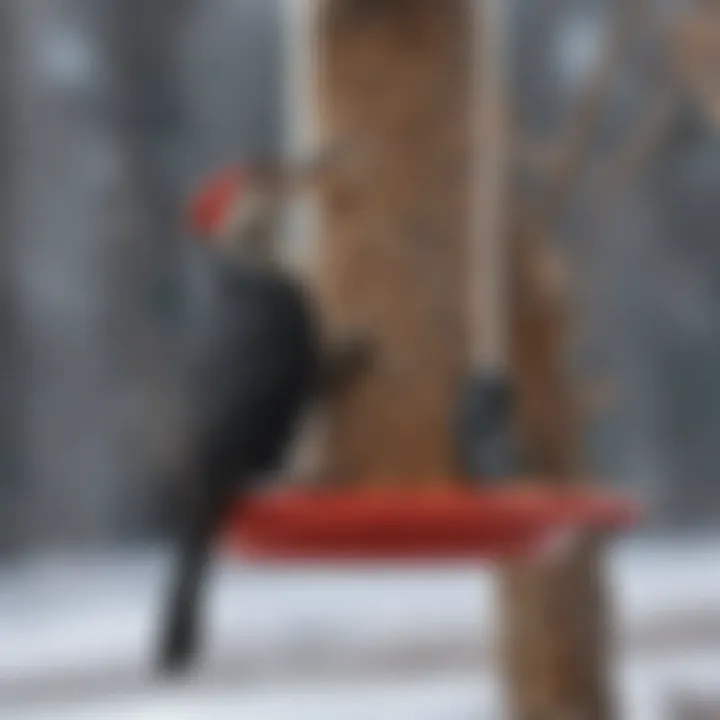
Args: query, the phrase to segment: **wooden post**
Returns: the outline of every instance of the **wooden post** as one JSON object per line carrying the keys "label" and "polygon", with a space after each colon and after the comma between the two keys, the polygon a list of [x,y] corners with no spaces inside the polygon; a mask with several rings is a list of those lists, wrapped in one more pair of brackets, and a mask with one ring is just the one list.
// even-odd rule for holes
{"label": "wooden post", "polygon": [[[545,566],[508,568],[501,579],[502,649],[511,717],[520,720],[553,720],[557,718],[576,718],[580,720],[609,720],[614,717],[608,676],[610,629],[601,571],[600,542],[589,536],[561,560]],[[512,349],[519,404],[518,415],[526,461],[533,474],[557,485],[572,482],[579,472],[580,411],[574,395],[569,387],[564,354],[566,323],[557,289],[549,272],[545,241],[537,226],[521,216],[514,229]]]}
{"label": "wooden post", "polygon": [[465,365],[463,262],[466,254],[468,204],[469,59],[472,46],[472,14],[469,0],[325,0],[319,18],[321,117],[324,133],[355,132],[366,151],[365,161],[332,179],[324,194],[325,243],[321,253],[320,283],[331,326],[367,326],[378,344],[378,365],[369,380],[330,408],[328,462],[337,477],[405,477],[409,483],[449,476],[452,454],[447,427],[457,386]]}
{"label": "wooden post", "polygon": [[[378,365],[366,382],[329,407],[328,463],[335,476],[351,479],[374,477],[419,483],[452,475],[450,420],[459,384],[469,367],[465,276],[471,230],[472,116],[473,0],[323,0],[318,17],[321,119],[326,135],[355,129],[368,152],[367,162],[334,177],[324,190],[324,229],[319,274],[324,305],[331,325],[369,327],[378,344]],[[611,716],[606,683],[606,632],[596,544],[590,543],[567,562],[546,570],[508,570],[502,579],[505,659],[512,716],[520,720],[606,720]],[[563,481],[577,471],[578,418],[563,366],[565,325],[544,246],[545,237],[516,204],[509,209],[511,296],[510,355],[519,390],[519,419],[529,471]]]}

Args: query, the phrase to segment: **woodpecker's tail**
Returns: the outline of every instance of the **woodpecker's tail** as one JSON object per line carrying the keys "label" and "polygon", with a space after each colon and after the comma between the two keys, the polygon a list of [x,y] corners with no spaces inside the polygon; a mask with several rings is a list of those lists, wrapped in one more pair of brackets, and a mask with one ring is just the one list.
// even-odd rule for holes
{"label": "woodpecker's tail", "polygon": [[232,500],[231,493],[225,487],[205,486],[192,497],[187,499],[182,514],[178,552],[166,607],[161,621],[163,625],[159,651],[159,663],[161,671],[170,673],[181,672],[190,666],[199,651],[202,591],[216,535]]}

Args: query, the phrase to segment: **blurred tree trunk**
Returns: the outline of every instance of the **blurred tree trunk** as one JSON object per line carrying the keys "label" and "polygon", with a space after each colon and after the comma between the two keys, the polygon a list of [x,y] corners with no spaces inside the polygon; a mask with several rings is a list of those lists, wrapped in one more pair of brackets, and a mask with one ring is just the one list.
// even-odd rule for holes
{"label": "blurred tree trunk", "polygon": [[17,522],[20,501],[19,494],[18,399],[19,385],[17,320],[15,306],[15,266],[13,258],[13,186],[14,182],[13,133],[13,90],[15,61],[13,36],[15,24],[12,7],[9,3],[1,3],[0,8],[0,345],[3,349],[0,359],[0,555],[12,550],[20,540]]}
{"label": "blurred tree trunk", "polygon": [[6,3],[13,13],[13,229],[14,312],[21,351],[19,408],[15,416],[22,458],[22,507],[17,510],[25,537],[35,545],[108,541],[116,537],[115,510],[122,485],[122,451],[118,442],[118,417],[106,310],[109,298],[104,274],[109,235],[104,210],[114,155],[99,108],[103,92],[103,55],[98,38],[103,5],[93,2],[35,1]]}
{"label": "blurred tree trunk", "polygon": [[108,19],[108,45],[113,78],[114,124],[124,161],[113,225],[116,234],[112,268],[114,293],[113,321],[119,361],[126,376],[127,447],[134,461],[129,467],[121,513],[131,535],[151,533],[162,521],[167,502],[163,483],[175,467],[179,438],[177,424],[180,415],[181,379],[174,347],[181,245],[178,241],[179,196],[178,161],[183,130],[179,62],[183,25],[188,2],[173,0],[120,0],[114,4]]}
{"label": "blurred tree trunk", "polygon": [[[369,379],[329,409],[328,469],[343,478],[390,477],[414,482],[452,476],[449,420],[467,362],[465,271],[469,232],[469,86],[473,20],[471,0],[325,0],[320,13],[321,106],[327,134],[358,127],[370,157],[364,167],[333,178],[324,195],[326,237],[320,274],[325,306],[331,326],[362,325],[372,330],[378,343],[378,365]],[[606,627],[596,545],[591,541],[566,563],[539,570],[508,569],[503,579],[504,648],[512,717],[521,720],[607,720],[611,717],[606,682]],[[578,470],[579,419],[565,370],[565,322],[561,300],[547,271],[546,239],[516,205],[508,212],[513,219],[513,370],[518,384],[520,425],[529,471],[564,483]]]}

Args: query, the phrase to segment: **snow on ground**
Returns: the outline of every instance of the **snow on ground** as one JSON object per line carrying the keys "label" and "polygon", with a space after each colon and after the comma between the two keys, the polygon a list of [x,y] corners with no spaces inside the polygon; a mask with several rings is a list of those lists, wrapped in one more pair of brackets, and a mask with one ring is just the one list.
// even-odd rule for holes
{"label": "snow on ground", "polygon": [[[317,653],[359,653],[384,645],[465,645],[491,636],[494,600],[492,575],[473,568],[414,570],[385,569],[287,570],[225,565],[214,577],[209,611],[210,637],[206,660],[212,663],[241,648],[243,653],[257,652],[261,656],[312,649]],[[61,562],[48,560],[0,572],[0,682],[33,673],[93,665],[142,664],[149,656],[157,612],[160,607],[167,567],[162,554],[147,554],[138,558],[119,556]],[[686,617],[720,609],[720,543],[664,544],[636,541],[619,545],[610,556],[608,571],[621,628],[629,629],[681,615]]]}
{"label": "snow on ground", "polygon": [[[493,584],[491,575],[470,567],[403,570],[384,568],[306,570],[223,565],[213,578],[209,643],[199,680],[179,688],[154,684],[147,672],[167,566],[162,552],[63,560],[56,558],[0,569],[0,718],[69,718],[106,720],[219,718],[348,720],[498,718],[497,689],[479,651],[491,639],[493,624]],[[636,539],[618,544],[609,555],[608,572],[623,636],[642,627],[715,611],[720,615],[720,541],[666,542]],[[681,692],[720,686],[720,638],[714,637],[706,648],[687,648],[650,659],[626,657],[616,666],[626,708],[622,717],[662,720],[662,691]],[[461,666],[441,668],[418,668],[392,677],[383,668],[368,677],[301,677],[310,657],[326,670],[392,648],[417,654],[421,649],[464,648],[477,653]],[[272,674],[289,657],[292,673]],[[265,665],[270,679],[247,671]]]}
{"label": "snow on ground", "polygon": [[240,717],[246,720],[465,720],[497,719],[493,712],[493,687],[489,682],[468,677],[452,677],[410,682],[381,682],[354,684],[316,684],[311,687],[284,687],[262,691],[252,690],[215,692],[211,694],[201,694],[191,691],[157,691],[141,697],[33,710],[21,709],[22,715],[2,714],[10,720],[123,720],[235,720]]}
{"label": "snow on ground", "polygon": [[[503,717],[499,691],[491,679],[466,674],[442,675],[408,681],[383,681],[348,683],[315,683],[310,686],[288,685],[267,689],[242,689],[206,692],[183,688],[172,690],[161,687],[137,696],[108,698],[100,701],[67,703],[53,706],[18,707],[6,706],[1,716],[10,720],[233,720],[240,717],[246,720],[494,720]],[[691,696],[693,692],[717,688],[720,668],[720,652],[691,655],[682,659],[662,660],[639,664],[631,661],[620,664],[617,675],[620,699],[619,716],[631,720],[675,720],[669,703],[675,693]]]}

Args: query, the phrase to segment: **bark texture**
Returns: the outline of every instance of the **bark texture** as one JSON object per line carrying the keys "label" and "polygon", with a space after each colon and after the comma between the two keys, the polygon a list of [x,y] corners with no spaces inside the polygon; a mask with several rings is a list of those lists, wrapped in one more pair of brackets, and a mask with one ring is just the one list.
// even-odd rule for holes
{"label": "bark texture", "polygon": [[447,423],[465,358],[463,260],[466,254],[468,185],[466,151],[469,125],[468,58],[471,42],[471,10],[466,0],[385,0],[381,1],[331,0],[322,5],[320,47],[322,114],[326,133],[359,131],[364,159],[329,182],[324,195],[325,245],[322,252],[321,289],[331,326],[362,326],[370,331],[378,347],[378,364],[368,380],[335,402],[330,412],[329,463],[336,475],[348,479],[367,476],[405,478],[410,484],[448,475],[451,459]]}

